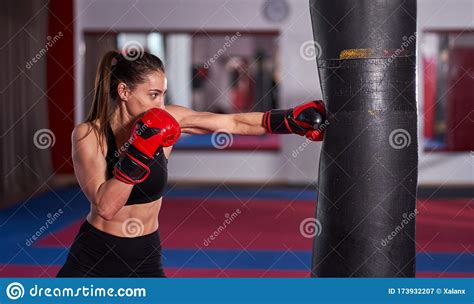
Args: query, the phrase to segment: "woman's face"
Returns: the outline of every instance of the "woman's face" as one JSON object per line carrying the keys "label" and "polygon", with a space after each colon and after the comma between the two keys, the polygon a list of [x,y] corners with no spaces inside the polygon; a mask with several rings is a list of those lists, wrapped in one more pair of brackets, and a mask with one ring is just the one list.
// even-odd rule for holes
{"label": "woman's face", "polygon": [[137,85],[133,91],[129,91],[126,95],[126,100],[125,100],[127,109],[130,115],[137,116],[152,108],[158,108],[165,109],[164,99],[167,89],[167,80],[165,74],[157,71],[157,72],[150,73],[145,77],[145,81]]}

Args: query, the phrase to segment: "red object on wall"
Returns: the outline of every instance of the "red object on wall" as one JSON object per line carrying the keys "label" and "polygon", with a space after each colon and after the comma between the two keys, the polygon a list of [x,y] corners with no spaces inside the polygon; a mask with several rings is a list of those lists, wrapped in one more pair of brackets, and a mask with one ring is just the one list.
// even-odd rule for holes
{"label": "red object on wall", "polygon": [[474,137],[473,133],[474,127],[474,48],[456,48],[449,51],[449,69],[447,77],[447,86],[449,89],[447,97],[447,117],[446,140],[448,150],[463,151],[474,150]]}
{"label": "red object on wall", "polygon": [[434,137],[434,124],[435,120],[436,100],[436,87],[437,71],[436,56],[431,58],[423,58],[424,100],[423,106],[424,120],[424,125],[423,132],[425,138],[430,138],[430,139]]}
{"label": "red object on wall", "polygon": [[52,154],[53,168],[56,174],[68,174],[73,173],[73,167],[71,157],[71,142],[70,138],[74,125],[74,69],[73,0],[50,0],[48,6],[49,10],[48,23],[48,40],[55,43],[48,49],[47,56],[47,73],[49,126],[56,138],[55,144],[52,148]]}

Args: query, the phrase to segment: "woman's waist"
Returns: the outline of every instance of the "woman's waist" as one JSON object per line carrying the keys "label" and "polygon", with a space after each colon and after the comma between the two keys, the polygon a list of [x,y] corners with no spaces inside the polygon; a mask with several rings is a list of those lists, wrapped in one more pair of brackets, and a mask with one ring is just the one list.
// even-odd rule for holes
{"label": "woman's waist", "polygon": [[161,254],[161,243],[158,229],[151,233],[133,237],[125,237],[117,236],[101,230],[94,226],[86,219],[81,226],[73,244],[71,250],[77,255],[87,259],[87,257],[102,258],[106,257],[103,263],[113,263],[119,260],[123,260],[130,264],[134,261],[138,262],[145,261]]}
{"label": "woman's waist", "polygon": [[[87,216],[88,223],[96,229],[109,235],[121,238],[134,238],[146,236],[154,233],[158,231],[159,224],[158,221],[158,212],[148,212],[148,214],[144,214],[124,212],[121,210],[110,220],[105,220],[93,211]],[[129,207],[123,207],[126,208],[131,208]]]}

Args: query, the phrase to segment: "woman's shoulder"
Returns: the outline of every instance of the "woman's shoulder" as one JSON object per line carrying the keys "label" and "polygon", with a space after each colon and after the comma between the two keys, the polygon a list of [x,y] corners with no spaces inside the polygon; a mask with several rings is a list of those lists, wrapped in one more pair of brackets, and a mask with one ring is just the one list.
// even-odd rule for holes
{"label": "woman's shoulder", "polygon": [[99,119],[91,122],[84,122],[77,125],[73,130],[71,135],[71,139],[74,145],[80,143],[78,142],[83,142],[83,144],[92,147],[97,147],[101,140],[103,144],[102,146],[106,148],[106,143],[103,137],[98,136],[100,128],[100,124]]}
{"label": "woman's shoulder", "polygon": [[177,105],[167,105],[165,110],[172,116],[180,123],[183,118],[187,116],[191,115],[195,113],[195,111],[189,108],[183,106]]}
{"label": "woman's shoulder", "polygon": [[100,122],[98,121],[95,121],[91,122],[84,122],[79,124],[73,129],[72,134],[72,139],[75,140],[79,140],[83,138],[88,138],[92,136],[89,136],[95,132],[91,132],[95,129],[98,130],[100,129]]}

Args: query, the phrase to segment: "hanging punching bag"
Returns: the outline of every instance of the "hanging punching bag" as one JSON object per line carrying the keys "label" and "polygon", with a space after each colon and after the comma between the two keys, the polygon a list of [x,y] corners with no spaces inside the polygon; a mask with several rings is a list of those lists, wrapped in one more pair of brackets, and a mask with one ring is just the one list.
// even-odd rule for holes
{"label": "hanging punching bag", "polygon": [[310,8],[320,82],[329,117],[320,159],[317,216],[321,230],[314,238],[312,264],[312,276],[321,277],[413,277],[415,273],[415,229],[417,174],[417,118],[415,69],[416,59],[416,0],[310,0]]}

